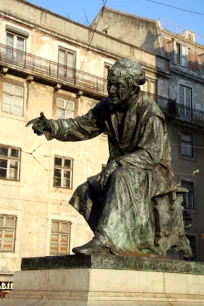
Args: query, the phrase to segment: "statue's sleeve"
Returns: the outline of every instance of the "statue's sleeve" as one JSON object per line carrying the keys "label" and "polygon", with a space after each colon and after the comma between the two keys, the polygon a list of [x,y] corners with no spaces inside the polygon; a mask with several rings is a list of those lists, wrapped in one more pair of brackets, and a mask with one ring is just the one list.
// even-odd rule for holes
{"label": "statue's sleeve", "polygon": [[155,115],[153,115],[146,119],[143,123],[141,127],[140,134],[140,139],[136,150],[130,154],[124,155],[117,159],[118,163],[123,166],[133,165],[147,170],[153,170],[155,165],[159,164],[161,160],[163,155],[164,145],[164,121],[160,118]]}
{"label": "statue's sleeve", "polygon": [[65,119],[51,120],[49,121],[51,128],[51,133],[45,133],[46,139],[50,140],[54,138],[61,141],[78,141],[87,140],[95,137],[102,133],[104,131],[104,127],[103,125],[98,118],[98,117],[94,108],[93,108],[86,115],[75,117],[77,118],[71,119],[73,118]]}

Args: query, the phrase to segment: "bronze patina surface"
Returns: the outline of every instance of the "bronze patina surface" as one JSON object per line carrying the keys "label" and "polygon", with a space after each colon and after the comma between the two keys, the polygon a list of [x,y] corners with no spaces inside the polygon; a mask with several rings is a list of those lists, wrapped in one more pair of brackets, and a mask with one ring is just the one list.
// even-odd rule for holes
{"label": "bronze patina surface", "polygon": [[87,114],[71,119],[48,120],[43,114],[35,120],[31,121],[35,133],[39,135],[45,135],[48,140],[55,139],[62,141],[81,141],[93,138],[104,132],[107,134],[110,154],[106,168],[98,174],[90,178],[83,184],[78,187],[71,198],[70,203],[86,220],[93,231],[95,236],[93,240],[84,246],[72,250],[76,253],[82,254],[105,253],[112,253],[118,255],[136,255],[140,253],[160,255],[165,256],[168,250],[173,248],[187,256],[192,255],[189,243],[185,235],[182,214],[182,194],[185,190],[180,189],[174,184],[171,162],[170,148],[164,116],[156,102],[146,95],[141,94],[140,88],[145,82],[144,69],[133,60],[121,59],[114,64],[108,73],[108,91],[109,95],[96,104]]}

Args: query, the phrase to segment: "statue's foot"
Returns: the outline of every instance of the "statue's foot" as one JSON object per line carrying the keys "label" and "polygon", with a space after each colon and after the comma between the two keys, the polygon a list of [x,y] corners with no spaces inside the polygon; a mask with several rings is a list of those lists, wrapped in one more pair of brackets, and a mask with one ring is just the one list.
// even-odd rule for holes
{"label": "statue's foot", "polygon": [[86,244],[83,245],[79,247],[76,247],[72,249],[73,253],[78,254],[86,255],[97,254],[109,254],[111,253],[109,248],[105,247],[102,243],[98,238],[94,237],[93,239]]}

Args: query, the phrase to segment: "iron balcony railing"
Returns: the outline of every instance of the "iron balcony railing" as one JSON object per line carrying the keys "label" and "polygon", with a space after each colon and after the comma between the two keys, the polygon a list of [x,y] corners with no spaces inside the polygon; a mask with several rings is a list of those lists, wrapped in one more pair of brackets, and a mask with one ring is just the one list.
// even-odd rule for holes
{"label": "iron balcony railing", "polygon": [[198,125],[204,125],[204,110],[199,110],[195,108],[186,106],[187,105],[177,103],[175,100],[172,100],[168,98],[155,95],[148,93],[143,93],[150,96],[156,101],[163,113],[173,118]]}
{"label": "iron balcony railing", "polygon": [[[66,84],[78,87],[83,90],[87,89],[105,96],[107,95],[107,80],[103,78],[60,64],[56,62],[39,57],[32,54],[15,49],[2,44],[0,44],[0,65],[10,68],[19,70],[19,71],[40,76],[40,77],[49,78],[53,81]],[[146,94],[152,97],[157,103],[160,107],[164,113],[179,119],[190,122],[204,125],[204,111],[192,108],[176,103],[168,98],[156,95],[151,94],[146,92]]]}
{"label": "iron balcony railing", "polygon": [[103,78],[66,66],[50,60],[45,59],[35,55],[12,48],[2,44],[0,44],[0,64],[11,67],[22,69],[26,72],[31,74],[35,74],[49,78],[53,79],[57,82],[67,83],[80,87],[104,94],[107,93],[107,81]]}

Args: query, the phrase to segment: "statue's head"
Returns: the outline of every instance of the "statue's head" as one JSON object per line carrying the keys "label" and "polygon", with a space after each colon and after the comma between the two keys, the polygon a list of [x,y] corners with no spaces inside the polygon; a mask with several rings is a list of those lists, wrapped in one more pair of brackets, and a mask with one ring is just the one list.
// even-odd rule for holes
{"label": "statue's head", "polygon": [[108,84],[107,88],[110,99],[113,104],[116,105],[123,103],[129,100],[131,96],[136,94],[139,90],[139,85],[143,85],[145,82],[145,73],[143,67],[134,61],[129,59],[118,59],[114,64],[109,71],[108,76]]}

